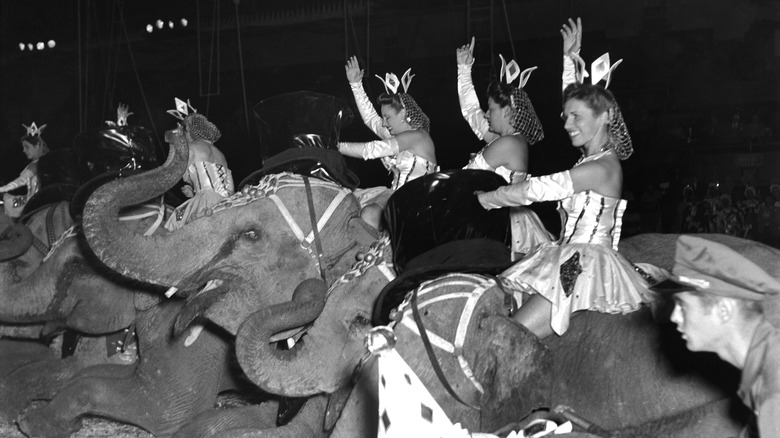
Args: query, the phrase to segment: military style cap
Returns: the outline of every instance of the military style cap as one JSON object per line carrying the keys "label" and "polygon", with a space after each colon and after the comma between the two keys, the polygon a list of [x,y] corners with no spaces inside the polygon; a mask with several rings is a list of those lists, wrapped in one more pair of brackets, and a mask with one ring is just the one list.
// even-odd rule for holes
{"label": "military style cap", "polygon": [[780,283],[763,269],[742,255],[724,245],[702,238],[686,235],[678,237],[673,272],[676,277],[661,282],[651,288],[660,292],[673,293],[688,290],[697,290],[719,296],[758,301],[764,300],[767,296],[780,294]]}

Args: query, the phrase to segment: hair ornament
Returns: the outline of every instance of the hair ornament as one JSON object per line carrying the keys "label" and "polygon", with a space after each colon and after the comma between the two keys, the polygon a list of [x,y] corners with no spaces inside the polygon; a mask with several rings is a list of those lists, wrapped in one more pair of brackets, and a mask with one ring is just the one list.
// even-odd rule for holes
{"label": "hair ornament", "polygon": [[585,61],[576,53],[571,54],[572,59],[575,61],[576,78],[579,83],[584,83],[584,78],[591,77],[591,84],[595,85],[596,84],[603,80],[605,81],[604,89],[608,88],[611,80],[612,73],[618,65],[622,63],[622,58],[613,64],[610,63],[609,53],[607,52],[591,63],[590,75],[585,67]]}
{"label": "hair ornament", "polygon": [[374,75],[381,80],[385,88],[385,91],[389,94],[396,94],[398,91],[399,85],[402,85],[404,93],[408,92],[411,81],[414,76],[411,72],[411,67],[403,74],[401,81],[399,81],[398,77],[393,73],[386,73],[385,79],[378,75]]}
{"label": "hair ornament", "polygon": [[107,124],[112,127],[120,126],[127,126],[127,121],[128,117],[135,113],[129,112],[129,105],[124,105],[120,103],[117,109],[117,122],[110,121],[106,121]]}
{"label": "hair ornament", "polygon": [[504,81],[505,76],[506,78],[505,84],[511,84],[519,75],[520,80],[517,88],[523,88],[530,77],[530,75],[534,70],[538,68],[537,66],[531,67],[521,71],[519,66],[515,60],[511,60],[508,64],[500,53],[499,55],[502,64],[500,71],[500,81]]}
{"label": "hair ornament", "polygon": [[190,113],[190,109],[192,113],[197,113],[197,110],[190,105],[189,99],[185,102],[179,98],[175,98],[176,108],[172,110],[168,110],[167,112],[180,120],[184,120]]}
{"label": "hair ornament", "polygon": [[26,130],[27,135],[30,136],[36,136],[40,137],[44,129],[44,128],[48,125],[44,124],[39,127],[37,126],[35,122],[32,122],[29,126],[22,124],[22,125]]}

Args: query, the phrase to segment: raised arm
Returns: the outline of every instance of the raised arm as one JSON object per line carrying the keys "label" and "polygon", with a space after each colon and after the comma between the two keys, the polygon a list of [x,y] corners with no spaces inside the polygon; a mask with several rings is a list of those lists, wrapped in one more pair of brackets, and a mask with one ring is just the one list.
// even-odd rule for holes
{"label": "raised arm", "polygon": [[362,80],[364,72],[360,67],[356,56],[352,56],[347,62],[345,66],[346,75],[356,102],[358,110],[365,125],[381,138],[387,139],[392,136],[387,129],[382,126],[382,120],[367,95],[362,84]]}
{"label": "raised arm", "polygon": [[462,115],[478,138],[482,139],[489,142],[498,137],[497,135],[488,131],[489,126],[484,113],[481,109],[478,97],[474,87],[471,74],[472,66],[474,61],[473,54],[474,45],[475,41],[473,36],[470,44],[459,47],[456,51],[458,76],[457,77],[458,93],[461,110]]}
{"label": "raised arm", "polygon": [[582,30],[581,18],[577,18],[576,22],[569,17],[568,23],[565,23],[560,31],[562,36],[563,48],[563,62],[562,89],[565,89],[568,85],[576,82],[576,68],[574,56],[579,56],[579,52],[581,48]]}

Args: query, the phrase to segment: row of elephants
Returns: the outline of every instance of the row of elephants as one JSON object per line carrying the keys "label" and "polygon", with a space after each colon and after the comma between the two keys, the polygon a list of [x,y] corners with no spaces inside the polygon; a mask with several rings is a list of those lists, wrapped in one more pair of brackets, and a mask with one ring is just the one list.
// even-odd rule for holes
{"label": "row of elephants", "polygon": [[[0,422],[16,422],[24,434],[35,437],[67,437],[79,429],[84,416],[98,416],[137,426],[157,436],[204,437],[368,437],[378,433],[376,362],[369,362],[355,381],[353,371],[365,355],[364,337],[371,328],[374,301],[387,282],[392,250],[380,233],[361,220],[359,206],[349,190],[330,182],[287,173],[271,175],[216,205],[210,213],[173,232],[153,227],[159,217],[138,206],[157,198],[176,184],[187,166],[188,154],[185,138],[175,135],[167,161],[157,169],[107,182],[92,194],[75,229],[64,201],[31,214],[26,224],[47,248],[35,244],[21,254],[4,254],[0,264],[0,317],[5,335],[0,342]],[[747,416],[733,396],[738,382],[737,371],[721,365],[716,356],[689,353],[670,323],[646,309],[623,316],[586,312],[574,318],[566,336],[540,340],[506,316],[503,294],[491,278],[470,274],[448,274],[433,281],[420,296],[421,318],[428,332],[452,340],[465,299],[438,299],[433,295],[458,293],[476,299],[460,354],[470,366],[480,389],[464,376],[458,356],[438,351],[439,362],[453,389],[476,410],[450,397],[435,375],[413,324],[398,323],[396,347],[450,417],[472,431],[491,432],[526,416],[536,408],[563,404],[618,436],[736,437]],[[670,269],[676,235],[647,234],[624,239],[619,250],[629,259]],[[729,236],[707,235],[747,255],[776,277],[780,277],[780,250]],[[137,335],[138,359],[126,364],[106,356],[106,339],[133,325]],[[50,338],[65,331],[82,335],[74,353],[64,358],[42,343],[19,338]],[[218,394],[231,390],[263,395],[257,402],[227,409],[215,409]],[[303,325],[309,328],[290,349],[281,349],[276,342]],[[292,398],[302,406],[293,417],[279,421],[279,408]]]}

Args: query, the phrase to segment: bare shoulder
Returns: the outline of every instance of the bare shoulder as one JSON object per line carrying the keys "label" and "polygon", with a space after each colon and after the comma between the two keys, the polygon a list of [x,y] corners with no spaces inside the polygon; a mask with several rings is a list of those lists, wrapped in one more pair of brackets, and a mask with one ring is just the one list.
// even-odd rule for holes
{"label": "bare shoulder", "polygon": [[502,166],[515,170],[527,171],[528,144],[523,137],[512,135],[505,135],[495,140],[488,146],[483,154],[486,160],[495,167]]}
{"label": "bare shoulder", "polygon": [[208,143],[200,141],[194,141],[189,143],[190,154],[189,158],[191,162],[198,162],[202,161],[211,162],[219,164],[227,165],[226,159],[221,151],[216,147]]}

